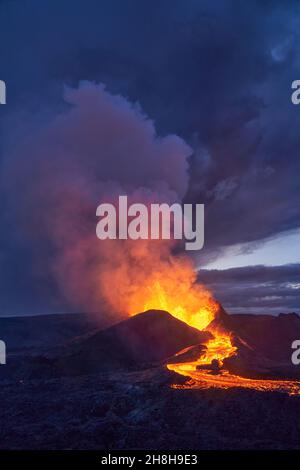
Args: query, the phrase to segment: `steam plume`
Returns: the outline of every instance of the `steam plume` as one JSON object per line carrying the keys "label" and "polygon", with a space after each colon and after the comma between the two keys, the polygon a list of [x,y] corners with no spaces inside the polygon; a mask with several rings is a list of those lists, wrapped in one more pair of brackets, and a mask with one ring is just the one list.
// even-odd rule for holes
{"label": "steam plume", "polygon": [[[195,280],[190,260],[172,256],[173,241],[99,241],[95,236],[96,218],[95,213],[97,205],[103,201],[114,201],[121,194],[128,194],[128,200],[147,203],[156,202],[177,202],[181,200],[188,186],[187,161],[192,149],[176,135],[157,136],[153,122],[145,115],[137,104],[133,105],[121,96],[113,96],[102,86],[84,81],[77,89],[65,89],[64,99],[67,104],[63,111],[41,123],[33,120],[28,130],[10,149],[6,163],[5,181],[13,184],[15,191],[11,192],[16,208],[15,216],[26,229],[27,237],[36,241],[36,253],[40,266],[56,279],[66,299],[73,307],[99,311],[103,309],[119,314],[137,313],[131,310],[140,309],[138,292],[145,298],[149,289],[161,279],[177,278],[175,283],[171,280],[171,290],[178,290],[184,298]],[[176,292],[167,292],[168,296],[174,296]]]}

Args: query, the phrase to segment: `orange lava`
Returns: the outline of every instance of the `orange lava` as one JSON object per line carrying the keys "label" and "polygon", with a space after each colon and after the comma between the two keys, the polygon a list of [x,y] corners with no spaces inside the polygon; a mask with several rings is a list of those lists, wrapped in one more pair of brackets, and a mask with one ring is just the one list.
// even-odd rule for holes
{"label": "orange lava", "polygon": [[286,393],[289,395],[300,395],[300,382],[296,381],[284,380],[252,379],[231,374],[225,370],[220,371],[217,375],[213,374],[209,371],[191,369],[189,364],[181,363],[183,364],[167,364],[168,369],[173,371],[179,374],[190,378],[185,384],[181,385],[176,384],[172,385],[172,388],[181,389],[196,389],[219,388],[226,389],[239,387],[256,390],[261,392],[274,391]]}
{"label": "orange lava", "polygon": [[[300,395],[300,381],[282,380],[260,379],[252,379],[235,375],[224,369],[215,372],[209,369],[212,360],[218,360],[220,367],[222,367],[225,357],[230,357],[237,353],[237,348],[233,346],[228,335],[219,334],[213,339],[206,343],[207,350],[195,361],[179,363],[172,363],[167,365],[167,368],[181,375],[190,378],[183,384],[175,384],[171,387],[179,389],[194,389],[217,388],[226,389],[240,387],[264,392],[269,391],[274,391],[286,393],[289,395]],[[200,367],[207,366],[207,369]],[[177,353],[178,355],[184,351]]]}
{"label": "orange lava", "polygon": [[232,356],[236,353],[237,347],[233,346],[231,340],[230,335],[225,333],[221,333],[214,331],[214,338],[210,340],[205,344],[207,348],[203,355],[200,356],[196,362],[189,363],[195,367],[201,365],[206,365],[211,364],[212,360],[217,360],[222,367],[224,359]]}
{"label": "orange lava", "polygon": [[199,284],[195,283],[195,276],[191,270],[189,265],[174,265],[171,274],[163,271],[159,274],[157,274],[143,286],[131,301],[130,311],[139,312],[154,309],[167,311],[180,320],[197,329],[202,330],[207,327],[214,318],[219,306],[213,299],[209,291]]}
{"label": "orange lava", "polygon": [[[237,352],[237,348],[232,344],[231,335],[225,331],[212,330],[207,328],[215,317],[219,307],[208,291],[195,282],[195,277],[190,267],[185,266],[182,271],[182,264],[178,272],[178,266],[174,266],[174,271],[161,273],[163,275],[157,276],[140,291],[140,295],[134,298],[135,307],[132,311],[138,312],[142,310],[157,309],[167,311],[177,318],[191,326],[200,330],[207,329],[215,336],[205,344],[206,349],[197,360],[186,362],[168,364],[166,368],[190,379],[180,385],[174,384],[172,388],[187,389],[220,388],[227,389],[235,387],[239,387],[261,391],[278,391],[293,395],[300,395],[300,382],[285,380],[262,380],[246,378],[232,374],[222,368],[224,359],[234,356]],[[213,371],[210,367],[213,360],[217,360],[219,370]],[[177,355],[184,352],[180,351]]]}
{"label": "orange lava", "polygon": [[[143,310],[155,309],[159,309],[167,311],[177,318],[183,321],[193,327],[202,330],[208,326],[215,317],[219,307],[208,292],[200,285],[189,283],[169,284],[170,278],[166,277],[156,281],[147,290],[147,297],[143,306]],[[236,347],[232,345],[231,339],[229,334],[225,332],[220,332],[216,330],[212,332],[215,338],[210,339],[206,344],[206,351],[196,361],[188,362],[181,364],[169,364],[167,368],[183,375],[190,375],[186,372],[194,372],[199,365],[209,365],[213,359],[217,359],[221,367],[224,359],[230,357],[236,353]]]}

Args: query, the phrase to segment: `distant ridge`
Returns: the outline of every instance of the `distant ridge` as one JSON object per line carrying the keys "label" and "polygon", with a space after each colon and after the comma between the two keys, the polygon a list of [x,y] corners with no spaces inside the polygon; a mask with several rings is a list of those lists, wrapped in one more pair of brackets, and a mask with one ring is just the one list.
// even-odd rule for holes
{"label": "distant ridge", "polygon": [[91,335],[75,345],[75,350],[68,355],[58,360],[57,365],[60,371],[67,373],[79,373],[136,366],[140,364],[165,360],[183,348],[206,341],[211,337],[210,333],[199,331],[174,317],[166,311],[156,310],[150,310],[131,317],[111,327]]}

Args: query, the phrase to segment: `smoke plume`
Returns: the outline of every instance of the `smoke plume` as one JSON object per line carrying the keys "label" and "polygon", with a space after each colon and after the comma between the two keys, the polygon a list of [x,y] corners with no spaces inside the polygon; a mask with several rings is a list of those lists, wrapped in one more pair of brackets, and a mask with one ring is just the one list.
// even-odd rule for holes
{"label": "smoke plume", "polygon": [[188,187],[187,159],[192,149],[181,139],[175,135],[157,136],[153,122],[145,115],[137,104],[133,105],[121,96],[113,96],[102,86],[84,81],[77,89],[65,89],[64,99],[67,104],[62,111],[40,123],[36,117],[26,124],[26,130],[7,150],[4,184],[13,202],[14,211],[12,215],[28,238],[35,243],[33,262],[45,273],[55,279],[70,305],[87,310],[105,310],[120,314],[134,313],[146,302],[151,288],[155,290],[158,282],[166,285],[164,292],[173,299],[178,288],[181,296],[186,296],[195,279],[190,260],[179,255],[173,256],[174,241],[164,240],[149,241],[113,240],[100,241],[96,238],[95,229],[97,221],[95,213],[98,203],[115,201],[120,194],[127,194],[130,202],[143,202],[147,204],[154,202],[180,202]]}

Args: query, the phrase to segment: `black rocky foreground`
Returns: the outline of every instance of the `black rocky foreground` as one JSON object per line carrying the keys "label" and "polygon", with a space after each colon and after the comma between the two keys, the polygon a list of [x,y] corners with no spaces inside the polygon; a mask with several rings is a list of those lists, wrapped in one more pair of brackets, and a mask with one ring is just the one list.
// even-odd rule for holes
{"label": "black rocky foreground", "polygon": [[128,373],[98,374],[74,377],[53,378],[48,380],[32,379],[18,382],[10,381],[2,382],[0,393],[0,449],[149,449],[154,450],[171,449],[300,449],[300,397],[274,393],[237,389],[178,390],[170,388],[171,382],[183,379],[162,367],[157,367],[146,370]]}
{"label": "black rocky foreground", "polygon": [[[8,348],[7,364],[0,367],[0,449],[75,449],[124,450],[135,449],[158,450],[255,449],[300,449],[300,396],[293,396],[280,392],[264,392],[242,388],[218,389],[173,389],[170,385],[182,383],[186,378],[167,369],[164,364],[169,363],[176,352],[192,345],[197,353],[211,334],[195,330],[164,311],[148,311],[107,328],[97,326],[83,316],[31,318],[27,319],[1,319],[0,330]],[[280,379],[299,376],[299,368],[290,363],[291,341],[300,337],[300,318],[293,314],[276,317],[230,316],[220,306],[220,311],[213,323],[232,332],[232,337],[238,346],[238,355],[227,360],[228,370],[239,374],[243,372],[250,376],[277,374]],[[31,327],[37,322],[37,331]],[[48,342],[41,341],[47,336]]]}

